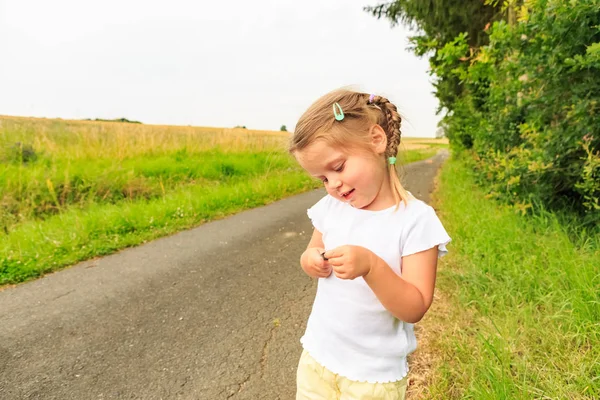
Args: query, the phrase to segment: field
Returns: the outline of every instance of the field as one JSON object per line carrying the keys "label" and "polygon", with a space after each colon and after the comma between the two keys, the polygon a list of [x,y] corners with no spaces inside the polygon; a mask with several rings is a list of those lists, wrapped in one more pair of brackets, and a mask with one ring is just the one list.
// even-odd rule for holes
{"label": "field", "polygon": [[408,137],[401,140],[405,150],[409,150],[430,148],[432,146],[442,147],[446,147],[450,144],[447,138],[435,138],[437,139],[429,138],[414,138]]}
{"label": "field", "polygon": [[[26,118],[0,116],[0,284],[17,283],[92,257],[106,254],[246,209],[269,203],[284,197],[317,187],[321,184],[307,176],[285,150],[290,133],[241,129],[178,126],[162,126],[125,123]],[[434,155],[440,144],[423,147],[423,140],[408,138],[400,156],[402,162],[411,162]]]}

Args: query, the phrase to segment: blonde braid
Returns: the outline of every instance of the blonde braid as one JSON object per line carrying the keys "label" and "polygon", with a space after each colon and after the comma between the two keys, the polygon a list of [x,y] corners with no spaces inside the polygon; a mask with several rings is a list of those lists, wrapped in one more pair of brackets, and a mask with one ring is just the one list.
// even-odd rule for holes
{"label": "blonde braid", "polygon": [[371,104],[373,104],[380,108],[384,117],[380,124],[386,133],[388,143],[385,154],[386,157],[395,157],[398,152],[398,147],[401,141],[401,118],[397,110],[397,107],[386,98],[381,96],[375,95]]}
{"label": "blonde braid", "polygon": [[[401,140],[401,117],[398,112],[396,106],[384,97],[375,95],[370,104],[377,106],[381,111],[381,117],[379,123],[385,131],[387,139],[387,146],[384,155],[387,163],[389,157],[396,157]],[[409,195],[400,182],[400,177],[395,165],[388,164],[388,169],[390,178],[390,182],[395,200],[398,206],[401,200],[406,204],[409,198]]]}

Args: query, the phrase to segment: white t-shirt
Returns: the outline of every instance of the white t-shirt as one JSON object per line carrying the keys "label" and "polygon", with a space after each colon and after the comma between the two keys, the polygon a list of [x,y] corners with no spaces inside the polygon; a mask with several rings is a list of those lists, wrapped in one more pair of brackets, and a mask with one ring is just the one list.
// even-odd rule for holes
{"label": "white t-shirt", "polygon": [[[340,280],[332,273],[328,278],[319,278],[317,292],[305,333],[301,340],[304,349],[318,362],[331,371],[354,381],[381,382],[392,382],[402,379],[408,372],[406,356],[416,349],[416,340],[412,324],[400,321],[384,308],[362,277],[352,280]],[[344,245],[355,245],[367,248],[385,261],[397,275],[401,275],[402,257],[438,246],[440,256],[446,253],[446,244],[451,240],[432,208],[420,200],[411,199],[406,207],[402,202],[397,211],[394,207],[379,211],[357,209],[328,195],[307,211],[315,228],[322,233],[325,249],[329,250]]]}

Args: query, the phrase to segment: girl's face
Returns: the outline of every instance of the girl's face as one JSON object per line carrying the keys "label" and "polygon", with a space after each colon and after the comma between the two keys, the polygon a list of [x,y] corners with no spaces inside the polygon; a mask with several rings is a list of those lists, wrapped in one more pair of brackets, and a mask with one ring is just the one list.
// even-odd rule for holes
{"label": "girl's face", "polygon": [[382,155],[387,144],[385,133],[377,124],[371,144],[373,150],[352,148],[348,149],[334,148],[322,140],[317,140],[305,148],[295,153],[296,158],[302,167],[311,175],[322,180],[327,191],[330,195],[341,201],[346,202],[356,208],[371,210],[381,210],[393,206],[395,203],[391,189],[386,165]]}

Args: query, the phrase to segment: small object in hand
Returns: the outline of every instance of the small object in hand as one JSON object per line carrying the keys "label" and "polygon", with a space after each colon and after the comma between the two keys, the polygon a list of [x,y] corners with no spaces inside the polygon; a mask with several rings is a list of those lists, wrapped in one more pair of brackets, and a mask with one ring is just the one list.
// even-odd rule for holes
{"label": "small object in hand", "polygon": [[321,253],[321,255],[325,261],[328,261],[328,258],[325,257],[325,252]]}

